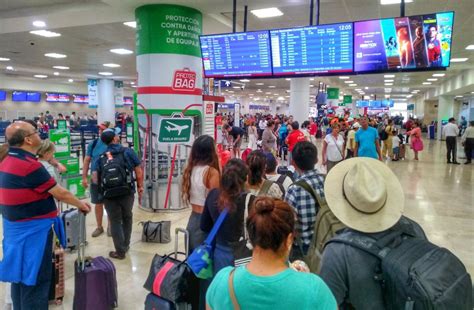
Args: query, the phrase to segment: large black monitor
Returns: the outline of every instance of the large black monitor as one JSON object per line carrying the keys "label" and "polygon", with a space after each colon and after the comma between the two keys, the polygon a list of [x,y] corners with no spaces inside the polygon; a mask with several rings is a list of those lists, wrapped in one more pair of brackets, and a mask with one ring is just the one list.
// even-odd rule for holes
{"label": "large black monitor", "polygon": [[431,69],[437,70],[448,67],[450,63],[452,37],[454,16],[454,12],[445,12],[432,14],[354,22],[354,68],[357,73],[410,70]]}
{"label": "large black monitor", "polygon": [[272,52],[273,70],[273,76],[312,75],[316,74],[321,75],[328,74],[353,73],[353,22],[298,28],[271,30],[270,33]]}
{"label": "large black monitor", "polygon": [[200,39],[205,78],[222,78],[255,77],[268,77],[272,75],[271,56],[269,36],[269,31],[261,31],[201,36]]}

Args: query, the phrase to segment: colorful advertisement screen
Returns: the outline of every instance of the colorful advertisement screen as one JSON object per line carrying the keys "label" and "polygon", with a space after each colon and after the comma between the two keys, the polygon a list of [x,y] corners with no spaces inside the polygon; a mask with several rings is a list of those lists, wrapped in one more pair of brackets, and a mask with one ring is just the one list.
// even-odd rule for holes
{"label": "colorful advertisement screen", "polygon": [[58,102],[69,103],[70,101],[70,96],[69,94],[53,93],[46,93],[46,102]]}
{"label": "colorful advertisement screen", "polygon": [[133,105],[133,97],[123,97],[123,104],[126,105]]}
{"label": "colorful advertisement screen", "polygon": [[27,93],[23,91],[13,91],[12,94],[12,101],[17,102],[26,101],[27,97]]}
{"label": "colorful advertisement screen", "polygon": [[270,31],[273,67],[273,75],[278,76],[342,73],[349,73],[353,72],[353,22],[346,23],[298,28],[274,30]]}
{"label": "colorful advertisement screen", "polygon": [[438,13],[414,16],[354,22],[354,67],[356,72],[387,71],[395,71],[415,69],[437,69],[449,67],[450,63],[454,12]]}
{"label": "colorful advertisement screen", "polygon": [[6,91],[0,90],[0,101],[6,101],[7,94]]}
{"label": "colorful advertisement screen", "polygon": [[87,104],[88,102],[88,95],[82,95],[74,94],[73,97],[73,101],[74,103]]}
{"label": "colorful advertisement screen", "polygon": [[271,76],[272,74],[269,34],[269,31],[257,31],[255,32],[249,32],[201,36],[200,39],[203,64],[205,77],[210,78],[241,77],[254,77]]}
{"label": "colorful advertisement screen", "polygon": [[41,100],[41,93],[37,92],[27,92],[27,94],[26,101],[33,102],[40,102]]}

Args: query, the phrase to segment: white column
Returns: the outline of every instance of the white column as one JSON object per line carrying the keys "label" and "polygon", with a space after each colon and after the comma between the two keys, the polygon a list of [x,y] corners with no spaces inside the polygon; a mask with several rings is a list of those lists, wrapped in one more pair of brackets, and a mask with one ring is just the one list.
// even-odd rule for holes
{"label": "white column", "polygon": [[442,120],[447,120],[452,117],[453,117],[454,96],[439,96],[438,105],[438,116],[437,120],[438,122],[437,135],[437,139],[441,141],[442,135]]}
{"label": "white column", "polygon": [[98,122],[99,124],[105,121],[108,121],[115,125],[115,110],[114,85],[114,81],[109,79],[102,79],[98,81],[98,109],[97,107],[98,115]]}
{"label": "white column", "polygon": [[308,120],[309,114],[309,108],[310,86],[310,78],[292,78],[290,83],[290,97],[289,114],[292,115],[294,120],[298,121],[301,127],[302,122]]}

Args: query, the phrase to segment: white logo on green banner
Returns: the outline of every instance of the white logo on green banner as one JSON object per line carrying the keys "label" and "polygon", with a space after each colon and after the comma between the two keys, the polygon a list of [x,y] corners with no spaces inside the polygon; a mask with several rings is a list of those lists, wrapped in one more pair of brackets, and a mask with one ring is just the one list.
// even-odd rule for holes
{"label": "white logo on green banner", "polygon": [[193,122],[193,118],[162,118],[160,124],[159,129],[158,142],[161,143],[175,144],[179,143],[184,144],[191,142],[192,134]]}

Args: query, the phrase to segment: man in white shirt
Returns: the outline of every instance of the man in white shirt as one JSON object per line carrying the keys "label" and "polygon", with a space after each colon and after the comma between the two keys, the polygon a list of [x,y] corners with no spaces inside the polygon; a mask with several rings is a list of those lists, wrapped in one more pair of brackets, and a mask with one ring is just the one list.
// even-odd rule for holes
{"label": "man in white shirt", "polygon": [[472,160],[472,156],[474,149],[474,121],[470,121],[470,127],[469,127],[465,130],[461,140],[462,144],[464,147],[467,160],[464,164],[470,164]]}
{"label": "man in white shirt", "polygon": [[457,144],[456,137],[457,137],[459,133],[459,129],[457,125],[454,117],[452,117],[448,120],[448,124],[444,126],[443,131],[443,133],[446,139],[447,155],[447,163],[460,164],[457,160]]}

